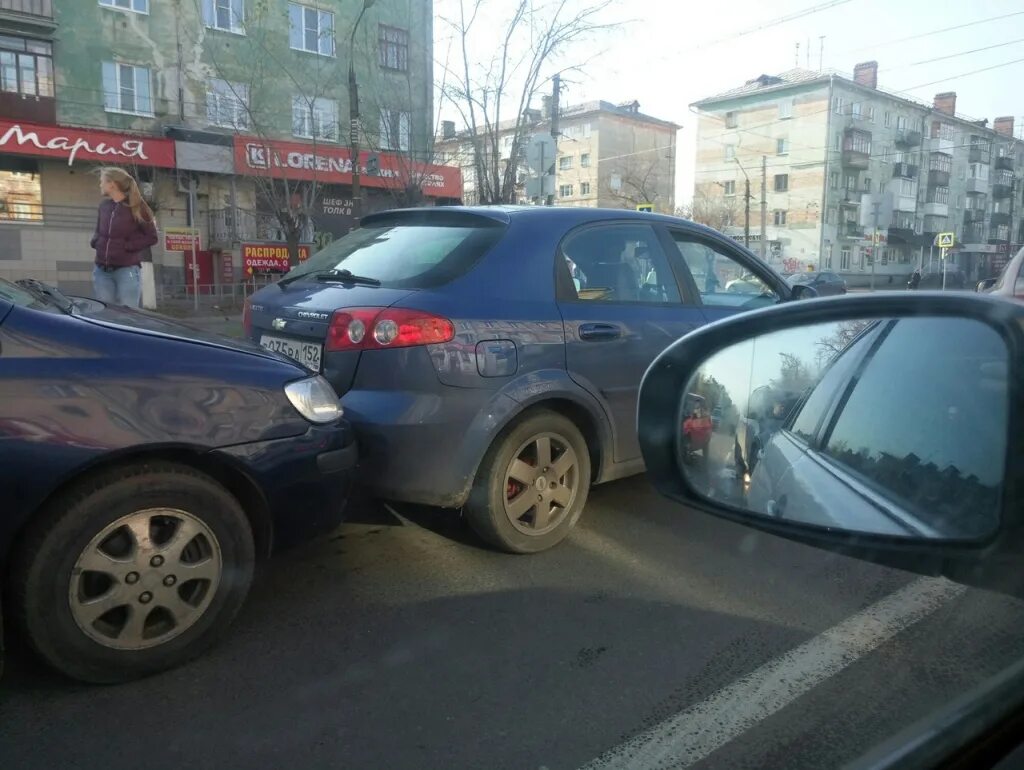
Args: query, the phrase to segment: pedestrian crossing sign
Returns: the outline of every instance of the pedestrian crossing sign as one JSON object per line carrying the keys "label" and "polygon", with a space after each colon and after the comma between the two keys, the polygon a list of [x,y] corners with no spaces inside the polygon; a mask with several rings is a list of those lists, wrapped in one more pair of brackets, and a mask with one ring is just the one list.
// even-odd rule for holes
{"label": "pedestrian crossing sign", "polygon": [[649,203],[644,203],[636,206],[636,211],[642,212],[653,213],[654,208],[653,204]]}
{"label": "pedestrian crossing sign", "polygon": [[954,232],[946,232],[937,234],[936,245],[941,248],[951,248],[954,246],[955,236]]}

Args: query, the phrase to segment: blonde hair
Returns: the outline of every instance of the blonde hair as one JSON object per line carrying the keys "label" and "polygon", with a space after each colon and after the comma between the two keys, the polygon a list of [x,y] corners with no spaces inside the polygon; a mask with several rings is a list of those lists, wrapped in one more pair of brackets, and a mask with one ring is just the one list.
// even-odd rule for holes
{"label": "blonde hair", "polygon": [[114,183],[125,196],[133,217],[138,222],[153,221],[154,217],[152,210],[143,198],[141,191],[135,179],[125,171],[117,167],[105,167],[100,170],[100,180]]}

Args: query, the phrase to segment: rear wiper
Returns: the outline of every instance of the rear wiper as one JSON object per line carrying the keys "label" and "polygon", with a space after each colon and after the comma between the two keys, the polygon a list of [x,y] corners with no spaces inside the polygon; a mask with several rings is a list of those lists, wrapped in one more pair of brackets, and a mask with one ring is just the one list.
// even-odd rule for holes
{"label": "rear wiper", "polygon": [[33,278],[17,279],[16,284],[49,301],[65,313],[73,313],[75,306],[73,302],[58,289]]}
{"label": "rear wiper", "polygon": [[381,280],[370,277],[356,275],[346,269],[336,270],[338,269],[331,270],[318,272],[313,274],[314,278],[318,281],[327,282],[351,283],[372,286],[381,286]]}

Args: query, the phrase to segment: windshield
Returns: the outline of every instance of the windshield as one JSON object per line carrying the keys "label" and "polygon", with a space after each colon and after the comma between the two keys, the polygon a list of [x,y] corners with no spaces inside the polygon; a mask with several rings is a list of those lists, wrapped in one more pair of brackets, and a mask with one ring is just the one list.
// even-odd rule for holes
{"label": "windshield", "polygon": [[[1006,320],[1024,303],[1024,0],[0,0],[0,638],[0,770],[240,768],[446,770],[828,770],[854,764],[921,719],[942,727],[939,712],[1024,657],[1024,519],[1018,553],[992,555],[1013,540],[986,540],[967,565],[901,541],[929,570],[821,547],[858,500],[882,500],[920,520],[940,511],[952,532],[990,534],[1023,508],[1024,470],[998,455],[1022,444],[1024,337],[1013,344],[1006,371],[982,339],[949,323],[909,323],[908,307],[959,320],[971,300]],[[767,337],[795,316],[816,332],[792,347],[764,345],[757,361],[739,344],[713,377],[643,398],[661,355],[693,345],[690,365],[748,321]],[[667,497],[651,447],[662,442],[709,492],[701,502]],[[835,515],[799,543],[778,533],[815,507]],[[743,519],[744,484],[755,486],[761,529]],[[664,418],[640,432],[645,406],[664,404]],[[32,277],[60,294],[17,285]]]}
{"label": "windshield", "polygon": [[381,285],[398,288],[430,288],[444,284],[462,275],[495,243],[502,233],[501,226],[436,226],[416,224],[412,225],[374,226],[364,227],[335,241],[287,275],[288,282],[330,271],[347,270],[354,276],[379,280]]}

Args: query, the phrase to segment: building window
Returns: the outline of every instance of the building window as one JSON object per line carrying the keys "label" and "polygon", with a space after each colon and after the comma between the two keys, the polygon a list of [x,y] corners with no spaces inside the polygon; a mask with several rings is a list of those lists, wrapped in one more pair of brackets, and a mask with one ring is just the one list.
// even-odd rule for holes
{"label": "building window", "polygon": [[840,115],[844,114],[844,99],[838,96],[834,98],[834,113]]}
{"label": "building window", "polygon": [[875,124],[876,112],[874,106],[868,106],[866,112],[866,116],[868,121]]}
{"label": "building window", "polygon": [[216,29],[244,35],[244,0],[203,0],[202,4],[203,20],[205,26]]}
{"label": "building window", "polygon": [[851,255],[851,247],[845,246],[841,248],[840,257],[840,270],[847,271],[850,269]]}
{"label": "building window", "polygon": [[569,170],[573,168],[573,156],[568,155],[566,156],[561,156],[559,159],[559,170]]}
{"label": "building window", "polygon": [[148,14],[149,10],[149,0],[99,0],[99,5],[107,7],[128,10],[144,14]]}
{"label": "building window", "polygon": [[891,127],[892,123],[892,113],[888,111],[884,111],[884,127]]}
{"label": "building window", "polygon": [[847,191],[855,191],[857,188],[858,176],[855,174],[848,174],[845,178],[845,184],[844,189]]}
{"label": "building window", "polygon": [[774,177],[774,192],[784,192],[788,191],[788,174],[776,174]]}
{"label": "building window", "polygon": [[380,124],[380,138],[382,149],[409,151],[411,146],[411,112],[396,110],[382,110]]}
{"label": "building window", "polygon": [[840,177],[839,172],[832,171],[834,172],[830,172],[829,179],[829,185],[831,189],[838,189]]}
{"label": "building window", "polygon": [[580,182],[580,192],[581,196],[587,196],[591,194],[591,186],[589,182]]}
{"label": "building window", "polygon": [[738,124],[737,112],[733,111],[729,111],[725,113],[725,128],[736,128]]}
{"label": "building window", "polygon": [[149,116],[153,115],[151,92],[150,70],[145,67],[112,62],[102,62],[102,76],[105,110],[113,112],[123,112]]}
{"label": "building window", "polygon": [[736,185],[735,180],[728,180],[723,183],[724,196],[734,196],[736,191]]}
{"label": "building window", "polygon": [[789,150],[789,146],[788,139],[784,138],[777,138],[776,143],[776,155],[783,155],[788,154]]}
{"label": "building window", "polygon": [[328,56],[333,56],[335,52],[334,23],[334,14],[328,11],[324,11],[290,2],[288,7],[289,15],[290,31],[289,42],[292,49]]}
{"label": "building window", "polygon": [[565,198],[573,196],[573,184],[564,184],[559,187],[559,197]]}
{"label": "building window", "polygon": [[904,116],[897,116],[896,121],[896,126],[897,130],[905,130],[907,127],[907,118]]}
{"label": "building window", "polygon": [[582,124],[582,138],[590,138],[592,134],[592,126],[590,122]]}
{"label": "building window", "polygon": [[42,221],[41,181],[38,171],[10,171],[0,169],[0,222],[12,220],[21,221]]}
{"label": "building window", "polygon": [[827,209],[825,215],[825,224],[831,225],[835,223],[836,213],[834,209]]}
{"label": "building window", "polygon": [[792,118],[793,102],[792,100],[784,100],[778,104],[778,119],[788,119]]}
{"label": "building window", "polygon": [[906,179],[901,179],[900,191],[900,195],[904,197],[916,197],[917,191],[917,185],[916,180]]}
{"label": "building window", "polygon": [[878,193],[882,195],[885,191],[886,185],[885,180],[880,180],[878,186]]}
{"label": "building window", "polygon": [[851,104],[851,115],[856,119],[861,119],[862,115],[862,106],[860,102],[855,102]]}
{"label": "building window", "polygon": [[835,135],[834,149],[838,151],[842,150],[842,145],[843,137],[842,133],[840,133]]}
{"label": "building window", "polygon": [[23,95],[53,97],[54,93],[52,55],[51,43],[4,35],[0,35],[0,90]]}
{"label": "building window", "polygon": [[735,157],[735,148],[732,144],[728,144],[724,146],[724,155],[725,161],[732,161]]}
{"label": "building window", "polygon": [[300,95],[295,95],[293,99],[292,116],[293,134],[298,137],[313,139],[322,139],[330,141],[337,141],[338,135],[337,102],[331,99],[317,98],[310,100]]}
{"label": "building window", "polygon": [[409,36],[407,30],[379,24],[379,65],[383,68],[398,71],[408,71],[408,58]]}
{"label": "building window", "polygon": [[910,262],[910,251],[905,249],[898,252],[899,262],[905,264]]}
{"label": "building window", "polygon": [[773,224],[777,226],[784,226],[786,223],[786,211],[784,210],[778,209],[773,211]]}
{"label": "building window", "polygon": [[870,177],[864,177],[863,188],[865,193],[870,193],[872,189],[871,184],[872,181]]}
{"label": "building window", "polygon": [[248,85],[219,79],[210,79],[207,88],[207,120],[213,125],[221,127],[244,130],[249,128],[249,90]]}
{"label": "building window", "polygon": [[590,153],[582,153],[580,157],[580,163],[581,167],[586,168],[590,167]]}

